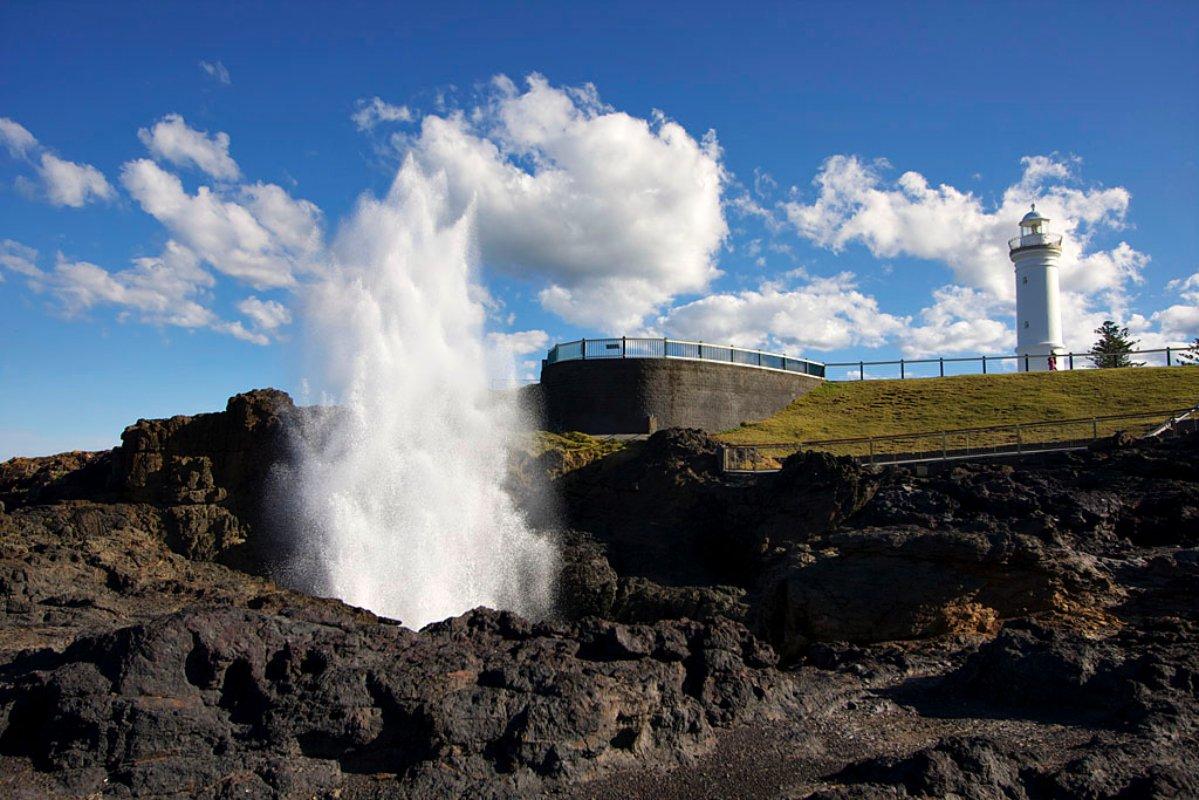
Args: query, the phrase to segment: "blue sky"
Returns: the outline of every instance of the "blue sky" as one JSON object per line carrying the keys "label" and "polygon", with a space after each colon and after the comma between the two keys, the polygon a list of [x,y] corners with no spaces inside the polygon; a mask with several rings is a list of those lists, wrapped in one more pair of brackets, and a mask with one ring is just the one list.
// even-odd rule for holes
{"label": "blue sky", "polygon": [[546,343],[589,335],[650,332],[782,350],[826,360],[1012,351],[1012,285],[1004,244],[1027,203],[1035,198],[1069,240],[1063,266],[1067,345],[1084,348],[1098,320],[1117,317],[1150,346],[1199,336],[1199,7],[1169,2],[1150,4],[650,4],[418,4],[242,4],[222,12],[192,4],[7,3],[0,7],[0,344],[0,457],[106,446],[134,419],[219,408],[231,393],[269,384],[295,391],[305,374],[296,291],[318,267],[339,223],[363,192],[384,193],[405,154],[446,177],[455,201],[477,212],[482,280],[491,294],[488,326],[530,372]]}

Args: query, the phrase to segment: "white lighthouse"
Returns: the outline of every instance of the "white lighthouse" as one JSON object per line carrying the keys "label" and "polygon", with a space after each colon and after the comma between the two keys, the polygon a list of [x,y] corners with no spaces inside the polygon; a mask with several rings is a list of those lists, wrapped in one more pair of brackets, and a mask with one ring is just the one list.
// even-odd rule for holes
{"label": "white lighthouse", "polygon": [[1036,211],[1035,204],[1020,222],[1021,235],[1009,240],[1010,256],[1015,265],[1017,309],[1017,340],[1018,370],[1023,371],[1042,371],[1057,367],[1057,356],[1066,353],[1062,336],[1058,261],[1061,255],[1062,235],[1048,233],[1045,227],[1049,220]]}

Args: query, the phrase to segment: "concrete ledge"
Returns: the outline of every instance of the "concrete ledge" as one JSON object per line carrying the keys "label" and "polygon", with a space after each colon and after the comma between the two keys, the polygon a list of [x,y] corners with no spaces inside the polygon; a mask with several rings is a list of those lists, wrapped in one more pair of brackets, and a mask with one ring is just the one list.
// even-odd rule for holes
{"label": "concrete ledge", "polygon": [[543,366],[540,385],[547,428],[557,431],[575,430],[593,434],[644,433],[668,427],[695,427],[714,432],[736,427],[742,422],[767,418],[824,381],[807,375],[709,361],[651,358],[563,360]]}

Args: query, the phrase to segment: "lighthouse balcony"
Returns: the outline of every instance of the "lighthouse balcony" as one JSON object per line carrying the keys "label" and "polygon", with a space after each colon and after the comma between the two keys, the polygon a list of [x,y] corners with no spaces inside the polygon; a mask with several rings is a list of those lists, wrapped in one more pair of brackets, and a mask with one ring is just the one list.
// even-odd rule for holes
{"label": "lighthouse balcony", "polygon": [[1009,249],[1013,251],[1024,248],[1041,247],[1050,247],[1060,249],[1062,241],[1062,235],[1058,234],[1038,233],[1033,233],[1015,237],[1009,240]]}

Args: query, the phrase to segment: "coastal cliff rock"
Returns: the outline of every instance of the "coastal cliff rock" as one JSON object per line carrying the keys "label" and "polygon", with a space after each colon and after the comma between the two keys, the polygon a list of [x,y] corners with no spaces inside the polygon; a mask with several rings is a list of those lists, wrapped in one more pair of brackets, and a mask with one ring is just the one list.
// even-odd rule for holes
{"label": "coastal cliff rock", "polygon": [[10,460],[0,472],[0,797],[486,797],[656,798],[1183,798],[1197,795],[1194,741],[1199,737],[1199,433],[1145,441],[1119,436],[1084,451],[1027,458],[1017,464],[965,463],[924,476],[899,467],[875,470],[825,454],[797,453],[775,475],[727,476],[719,469],[719,442],[698,431],[672,430],[569,464],[554,458],[526,458],[515,491],[548,492],[529,507],[560,509],[558,617],[538,623],[483,608],[417,631],[338,602],[289,591],[266,577],[278,531],[266,523],[277,495],[266,491],[306,413],[278,391],[260,390],[231,398],[224,412],[137,422],[113,451]]}

